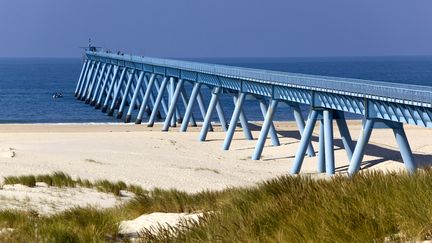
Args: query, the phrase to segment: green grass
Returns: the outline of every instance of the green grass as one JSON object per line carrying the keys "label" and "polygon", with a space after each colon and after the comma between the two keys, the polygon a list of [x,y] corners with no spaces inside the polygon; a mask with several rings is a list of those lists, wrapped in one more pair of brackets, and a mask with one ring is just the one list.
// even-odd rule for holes
{"label": "green grass", "polygon": [[98,180],[94,182],[90,182],[89,180],[85,179],[78,178],[75,180],[70,176],[62,172],[55,172],[51,174],[37,175],[9,176],[4,178],[4,184],[20,184],[25,185],[31,187],[35,187],[37,182],[45,182],[48,186],[63,187],[75,187],[77,186],[89,188],[94,188],[102,192],[112,193],[117,196],[119,196],[121,190],[126,190],[135,193],[144,193],[144,191],[141,187],[134,185],[128,185],[121,181],[115,183],[105,180]]}
{"label": "green grass", "polygon": [[[118,236],[118,224],[121,220],[134,218],[144,213],[159,212],[208,212],[199,223],[185,222],[179,229],[161,230],[156,236],[144,231],[142,241],[165,242],[368,242],[372,241],[381,242],[387,240],[399,242],[432,239],[432,170],[425,170],[413,175],[404,174],[362,173],[352,178],[337,176],[330,180],[317,180],[301,177],[282,177],[248,188],[234,188],[216,192],[207,191],[194,194],[190,194],[175,190],[164,190],[156,189],[149,192],[139,188],[135,198],[122,206],[104,211],[91,208],[77,208],[49,217],[17,211],[0,211],[0,226],[6,228],[15,228],[14,232],[0,236],[0,241],[18,242],[22,241],[41,242],[97,242],[126,240]],[[113,193],[119,188],[128,188],[126,184],[102,181],[91,183]],[[85,182],[81,181],[75,180],[75,186]],[[26,177],[22,177],[23,181],[31,181]],[[16,182],[16,178],[8,178]]]}
{"label": "green grass", "polygon": [[33,175],[27,175],[23,176],[9,176],[4,178],[4,184],[21,184],[27,186],[32,187],[36,186],[36,177]]}

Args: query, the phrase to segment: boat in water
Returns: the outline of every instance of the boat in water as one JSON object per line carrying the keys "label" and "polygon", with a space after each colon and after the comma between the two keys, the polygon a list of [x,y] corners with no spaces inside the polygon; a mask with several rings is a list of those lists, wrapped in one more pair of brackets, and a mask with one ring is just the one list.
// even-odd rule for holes
{"label": "boat in water", "polygon": [[52,99],[63,98],[63,93],[61,92],[57,92],[55,93],[54,93],[52,97],[54,98]]}

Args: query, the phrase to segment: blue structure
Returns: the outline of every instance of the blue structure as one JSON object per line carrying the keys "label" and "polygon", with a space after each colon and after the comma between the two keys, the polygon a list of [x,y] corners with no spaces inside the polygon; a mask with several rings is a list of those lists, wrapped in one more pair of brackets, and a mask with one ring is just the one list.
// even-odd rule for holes
{"label": "blue structure", "polygon": [[[112,116],[117,110],[117,118],[121,119],[128,106],[125,122],[131,122],[134,109],[138,110],[136,124],[142,123],[146,111],[148,116],[148,126],[153,126],[157,117],[164,117],[163,132],[176,125],[176,121],[182,121],[180,131],[185,132],[189,125],[196,126],[196,121],[192,113],[193,106],[197,103],[204,121],[199,136],[200,141],[205,141],[208,131],[212,130],[211,119],[215,109],[226,136],[223,146],[224,151],[229,148],[239,120],[246,139],[253,140],[243,106],[246,98],[257,99],[263,113],[264,121],[252,158],[256,160],[260,159],[268,134],[274,147],[280,145],[273,122],[274,114],[281,102],[291,107],[301,135],[301,139],[291,172],[295,174],[300,172],[305,155],[316,156],[311,143],[312,134],[317,121],[320,123],[318,165],[318,172],[335,173],[335,167],[333,143],[333,122],[335,121],[342,138],[344,148],[350,161],[348,171],[351,176],[361,168],[361,163],[372,131],[376,126],[392,129],[399,147],[403,161],[408,171],[414,172],[417,168],[402,124],[409,124],[432,128],[432,87],[343,78],[329,77],[244,68],[221,65],[199,63],[101,52],[93,49],[87,52],[75,91],[76,97]],[[352,141],[344,115],[345,111],[363,116],[363,127],[356,144]],[[228,125],[221,102],[219,100],[222,95],[231,95],[235,103],[235,108]],[[204,87],[213,91],[209,106],[205,106],[201,91]],[[309,106],[310,110],[306,124],[299,109],[300,103]],[[193,88],[189,98],[184,86],[187,82],[192,84]],[[181,104],[185,107],[183,118],[178,109]]]}

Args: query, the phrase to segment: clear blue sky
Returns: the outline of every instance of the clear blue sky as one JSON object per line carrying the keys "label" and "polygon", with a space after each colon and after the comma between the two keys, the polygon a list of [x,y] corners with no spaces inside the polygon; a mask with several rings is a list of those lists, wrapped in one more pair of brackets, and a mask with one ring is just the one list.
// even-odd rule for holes
{"label": "clear blue sky", "polygon": [[80,56],[81,52],[77,47],[86,45],[89,37],[97,44],[115,50],[151,56],[168,57],[269,57],[312,56],[371,56],[394,55],[432,55],[432,0],[301,0],[295,1],[281,0],[87,0],[3,0],[0,3],[0,57],[67,57]]}

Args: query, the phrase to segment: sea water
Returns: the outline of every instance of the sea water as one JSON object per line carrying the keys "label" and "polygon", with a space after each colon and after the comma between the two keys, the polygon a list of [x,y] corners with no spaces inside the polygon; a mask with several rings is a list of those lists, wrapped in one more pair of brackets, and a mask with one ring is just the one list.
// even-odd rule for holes
{"label": "sea water", "polygon": [[[121,121],[107,115],[82,102],[75,99],[74,92],[80,73],[83,59],[33,58],[1,58],[0,63],[0,123],[62,123],[117,122]],[[219,58],[192,59],[196,61],[290,72],[330,76],[356,78],[372,80],[432,86],[432,56],[419,56],[417,57],[361,57],[327,58]],[[245,109],[246,116],[250,120],[262,120],[263,118],[257,101],[247,99]],[[286,106],[280,106],[275,116],[276,120],[293,120],[292,111]],[[222,100],[226,115],[228,120],[234,106],[232,97],[224,95]],[[204,97],[207,105],[210,97],[210,90],[203,89]],[[53,94],[57,92],[63,93],[63,98],[54,99]],[[196,107],[193,114],[201,121],[199,111]],[[307,107],[301,106],[305,116],[307,111]],[[187,88],[189,93],[191,88],[189,84]],[[355,118],[355,116],[348,115],[349,118]]]}

